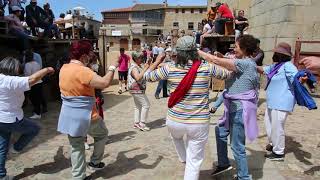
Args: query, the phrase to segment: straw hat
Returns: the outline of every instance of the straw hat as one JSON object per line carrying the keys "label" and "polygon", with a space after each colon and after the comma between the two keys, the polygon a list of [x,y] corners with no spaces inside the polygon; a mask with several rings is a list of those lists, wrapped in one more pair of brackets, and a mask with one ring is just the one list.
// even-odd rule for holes
{"label": "straw hat", "polygon": [[272,51],[276,53],[282,54],[292,57],[291,47],[288,43],[282,42],[280,42]]}

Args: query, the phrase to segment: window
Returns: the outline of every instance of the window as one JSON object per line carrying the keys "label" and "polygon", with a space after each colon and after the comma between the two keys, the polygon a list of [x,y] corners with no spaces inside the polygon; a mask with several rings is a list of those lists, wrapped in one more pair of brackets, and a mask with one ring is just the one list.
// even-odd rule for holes
{"label": "window", "polygon": [[176,8],[175,13],[179,13],[179,9],[177,9]]}
{"label": "window", "polygon": [[173,27],[179,27],[179,22],[174,22],[173,25]]}
{"label": "window", "polygon": [[185,13],[185,9],[182,9],[182,13]]}
{"label": "window", "polygon": [[194,23],[193,22],[189,22],[188,25],[188,30],[194,30]]}
{"label": "window", "polygon": [[192,9],[189,11],[193,14],[194,13],[194,9]]}
{"label": "window", "polygon": [[114,42],[110,42],[110,47],[113,47],[114,46]]}
{"label": "window", "polygon": [[203,13],[203,9],[200,9],[199,12],[201,15]]}

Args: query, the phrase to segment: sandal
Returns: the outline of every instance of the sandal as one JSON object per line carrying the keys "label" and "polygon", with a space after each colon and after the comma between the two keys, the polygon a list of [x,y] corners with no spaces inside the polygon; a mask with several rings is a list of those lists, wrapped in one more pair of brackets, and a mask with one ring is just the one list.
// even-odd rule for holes
{"label": "sandal", "polygon": [[143,123],[139,123],[140,128],[138,128],[142,131],[150,131],[150,128],[145,125],[147,124]]}
{"label": "sandal", "polygon": [[121,94],[122,94],[122,90],[119,90],[118,93]]}

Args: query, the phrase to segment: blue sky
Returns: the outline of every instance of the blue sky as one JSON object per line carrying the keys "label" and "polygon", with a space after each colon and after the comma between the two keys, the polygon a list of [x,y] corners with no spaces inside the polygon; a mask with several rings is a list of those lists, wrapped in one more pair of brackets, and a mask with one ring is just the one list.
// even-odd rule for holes
{"label": "blue sky", "polygon": [[[133,4],[133,0],[38,0],[38,4],[42,7],[42,6],[45,2],[49,2],[51,5],[51,7],[54,12],[56,17],[58,17],[60,13],[65,12],[67,10],[77,6],[81,6],[87,9],[88,12],[91,13],[95,14],[96,19],[100,20],[102,19],[101,12],[101,11],[115,8],[119,8],[131,6]],[[176,4],[185,5],[206,5],[207,0],[168,0],[169,5],[178,5]],[[162,0],[137,0],[138,3],[161,3],[164,1]],[[29,0],[27,2],[27,4],[29,4]]]}

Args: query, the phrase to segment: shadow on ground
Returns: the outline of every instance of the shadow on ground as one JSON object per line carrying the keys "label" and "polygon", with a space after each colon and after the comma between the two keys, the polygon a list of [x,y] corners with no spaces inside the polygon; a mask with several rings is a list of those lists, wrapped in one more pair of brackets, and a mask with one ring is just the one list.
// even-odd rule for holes
{"label": "shadow on ground", "polygon": [[301,143],[296,141],[293,137],[289,136],[286,136],[286,154],[293,153],[296,159],[305,164],[306,165],[314,165],[308,160],[312,158],[312,154],[309,152],[302,150],[302,146],[303,147]]}
{"label": "shadow on ground", "polygon": [[52,174],[57,173],[61,171],[70,167],[71,167],[71,163],[70,158],[66,158],[64,155],[62,146],[60,146],[55,156],[54,157],[54,162],[52,162],[36,166],[35,166],[32,168],[25,168],[23,172],[24,173],[18,174],[20,175],[15,176],[15,179],[21,179],[34,175],[41,173],[44,174]]}
{"label": "shadow on ground", "polygon": [[127,174],[134,170],[139,169],[153,169],[158,166],[158,165],[161,161],[163,158],[163,156],[158,156],[158,157],[155,162],[151,164],[147,164],[140,162],[148,158],[148,155],[146,154],[135,155],[134,157],[130,158],[126,156],[126,152],[127,153],[138,150],[140,148],[136,148],[126,151],[122,151],[118,153],[117,157],[115,162],[107,165],[103,170],[97,171],[90,175],[91,179],[96,179],[101,178],[106,179],[118,176]]}

